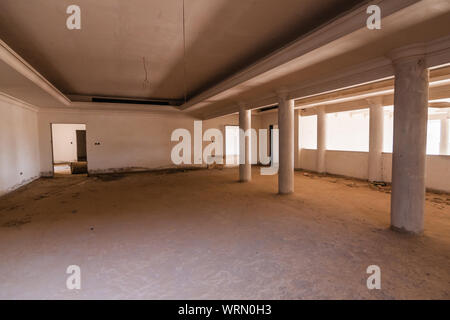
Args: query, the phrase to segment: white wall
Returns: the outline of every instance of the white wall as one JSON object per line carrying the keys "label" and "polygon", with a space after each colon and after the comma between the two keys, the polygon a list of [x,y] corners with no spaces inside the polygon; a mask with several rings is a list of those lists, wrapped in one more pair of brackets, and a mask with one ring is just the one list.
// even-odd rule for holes
{"label": "white wall", "polygon": [[299,168],[311,171],[316,171],[317,167],[317,150],[315,149],[301,149],[300,156],[300,166]]}
{"label": "white wall", "polygon": [[171,160],[171,149],[179,142],[171,142],[171,133],[178,128],[184,128],[193,131],[193,118],[186,116],[183,112],[173,111],[143,112],[72,110],[43,109],[39,113],[38,125],[39,124],[41,175],[46,176],[52,175],[52,157],[50,123],[86,123],[88,169],[89,173],[96,173],[122,171],[132,171],[175,167]]}
{"label": "white wall", "polygon": [[53,151],[53,158],[55,163],[73,162],[77,161],[77,143],[76,130],[85,130],[86,126],[83,124],[53,124],[52,127]]}
{"label": "white wall", "polygon": [[336,151],[326,150],[326,172],[328,173],[347,176],[353,177],[361,179],[368,179],[368,152],[344,151]]}
{"label": "white wall", "polygon": [[39,177],[39,158],[38,141],[37,112],[32,109],[0,95],[0,195],[2,195],[38,177]]}
{"label": "white wall", "polygon": [[[368,152],[340,151],[334,151],[326,150],[326,171],[327,173],[340,175],[362,179],[368,179]],[[450,192],[450,156],[440,155],[427,155],[426,166],[426,187],[430,189],[441,191]],[[316,150],[302,149],[301,153],[300,168],[312,171],[316,171]],[[382,179],[386,182],[391,182],[392,164],[392,153],[383,153],[382,158]]]}
{"label": "white wall", "polygon": [[[426,187],[432,189],[442,191],[450,192],[450,156],[446,155],[427,155],[426,162],[426,172],[425,181]],[[391,182],[392,176],[392,153],[383,153],[382,158],[382,168],[383,180],[387,182]]]}
{"label": "white wall", "polygon": [[427,187],[432,189],[450,192],[450,156],[446,155],[427,155],[426,166],[426,176],[425,178]]}

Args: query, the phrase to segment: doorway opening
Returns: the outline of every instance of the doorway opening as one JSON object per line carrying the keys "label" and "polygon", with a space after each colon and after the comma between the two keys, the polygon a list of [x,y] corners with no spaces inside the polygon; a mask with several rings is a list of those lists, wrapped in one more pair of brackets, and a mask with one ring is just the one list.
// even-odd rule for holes
{"label": "doorway opening", "polygon": [[269,138],[268,136],[269,144],[269,148],[268,153],[270,158],[270,162],[269,165],[272,165],[273,163],[273,156],[274,152],[273,147],[274,149],[273,142],[274,137],[273,135],[274,129],[278,129],[278,125],[274,125],[272,124],[270,125],[269,126]]}
{"label": "doorway opening", "polygon": [[54,175],[87,174],[87,159],[86,136],[86,124],[51,124],[53,169]]}
{"label": "doorway opening", "polygon": [[225,127],[225,145],[226,165],[229,166],[235,166],[239,164],[239,126],[236,126],[228,125],[226,126]]}

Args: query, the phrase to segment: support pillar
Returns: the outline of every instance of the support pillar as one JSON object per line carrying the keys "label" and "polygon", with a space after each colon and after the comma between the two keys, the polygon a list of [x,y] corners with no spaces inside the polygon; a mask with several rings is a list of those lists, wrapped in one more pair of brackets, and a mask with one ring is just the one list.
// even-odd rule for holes
{"label": "support pillar", "polygon": [[294,101],[286,99],[284,96],[280,96],[279,99],[278,120],[279,132],[279,162],[278,185],[280,194],[289,194],[294,192]]}
{"label": "support pillar", "polygon": [[300,168],[300,156],[301,148],[299,139],[300,123],[299,125],[301,109],[295,109],[294,112],[294,169],[299,168]]}
{"label": "support pillar", "polygon": [[325,156],[326,158],[326,115],[324,106],[320,106],[316,108],[317,112],[317,162],[316,169],[318,173],[325,173],[326,169]]}
{"label": "support pillar", "polygon": [[250,135],[245,135],[246,132],[251,129],[251,110],[246,110],[244,106],[240,106],[239,115],[240,141],[239,163],[239,177],[241,182],[247,182],[251,181],[251,170],[250,147],[250,143],[256,143],[250,141]]}
{"label": "support pillar", "polygon": [[449,145],[449,125],[448,121],[450,113],[448,113],[442,120],[441,118],[440,135],[440,155],[448,155],[450,154]]}
{"label": "support pillar", "polygon": [[382,179],[382,158],[383,144],[384,122],[384,118],[382,100],[381,98],[369,100],[370,117],[369,136],[369,158],[368,179],[370,182],[381,181]]}
{"label": "support pillar", "polygon": [[393,62],[395,77],[394,108],[394,128],[392,174],[391,219],[391,227],[396,230],[420,234],[423,230],[425,195],[425,176],[428,103],[429,72],[426,66],[424,45],[417,45],[394,51],[391,55]]}

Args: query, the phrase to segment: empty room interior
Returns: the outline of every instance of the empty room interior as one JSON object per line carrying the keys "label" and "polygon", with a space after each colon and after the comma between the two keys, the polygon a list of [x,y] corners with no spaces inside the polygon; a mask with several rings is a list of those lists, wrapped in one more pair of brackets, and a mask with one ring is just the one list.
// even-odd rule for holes
{"label": "empty room interior", "polygon": [[[126,1],[52,0],[0,0],[0,299],[258,299],[280,300],[317,299],[450,299],[450,2],[446,0],[255,0],[130,0]],[[82,278],[67,278],[79,271]]]}

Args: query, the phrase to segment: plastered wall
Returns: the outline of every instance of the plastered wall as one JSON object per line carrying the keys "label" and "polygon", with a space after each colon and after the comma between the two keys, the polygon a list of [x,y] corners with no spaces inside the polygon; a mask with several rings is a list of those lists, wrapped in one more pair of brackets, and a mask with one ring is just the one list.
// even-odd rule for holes
{"label": "plastered wall", "polygon": [[338,151],[326,150],[326,169],[328,173],[349,176],[361,179],[368,179],[368,166],[369,156],[368,152],[342,151]]}
{"label": "plastered wall", "polygon": [[[450,192],[450,155],[427,155],[426,162],[426,172],[425,181],[426,187],[432,189],[440,191]],[[392,182],[392,153],[383,153],[382,158],[382,166],[383,180],[387,182]]]}
{"label": "plastered wall", "polygon": [[81,123],[86,125],[87,137],[87,151],[88,169],[90,173],[98,173],[124,171],[134,171],[174,167],[170,157],[172,148],[177,142],[171,142],[171,133],[178,128],[183,128],[192,132],[194,119],[179,112],[125,112],[113,111],[63,110],[48,109],[40,111],[38,120],[40,148],[40,171],[43,176],[52,176],[52,153],[50,127],[50,123]]}
{"label": "plastered wall", "polygon": [[[0,100],[0,195],[8,192],[42,175],[50,177],[53,173],[50,123],[77,123],[86,125],[87,139],[88,168],[90,173],[144,170],[175,167],[170,158],[172,147],[179,142],[170,142],[172,131],[178,128],[185,128],[193,134],[194,119],[180,112],[134,112],[42,109],[38,112],[20,105]],[[368,152],[327,151],[326,160],[327,172],[335,174],[367,179]],[[427,156],[427,168],[426,187],[434,189],[450,192],[450,156]],[[238,114],[202,121],[203,132],[210,128],[216,128],[224,132],[225,125],[238,125]],[[316,150],[302,149],[300,153],[300,164],[296,167],[314,171],[316,167]],[[277,112],[272,112],[265,115],[252,115],[252,128],[267,128],[271,124],[277,125]],[[385,153],[383,157],[383,179],[390,183],[392,154]],[[208,143],[203,142],[203,148]]]}
{"label": "plastered wall", "polygon": [[0,195],[5,194],[39,177],[40,166],[39,161],[37,112],[31,108],[25,106],[8,99],[0,97]]}
{"label": "plastered wall", "polygon": [[[326,150],[326,173],[335,174],[362,179],[368,179],[368,152],[338,151],[334,151]],[[439,191],[450,192],[450,156],[438,155],[427,155],[426,166],[426,178],[425,183],[427,188]],[[300,168],[312,171],[316,171],[316,150],[302,149],[301,154]],[[391,182],[392,166],[392,153],[383,153],[382,158],[382,173],[383,181],[387,182]]]}

